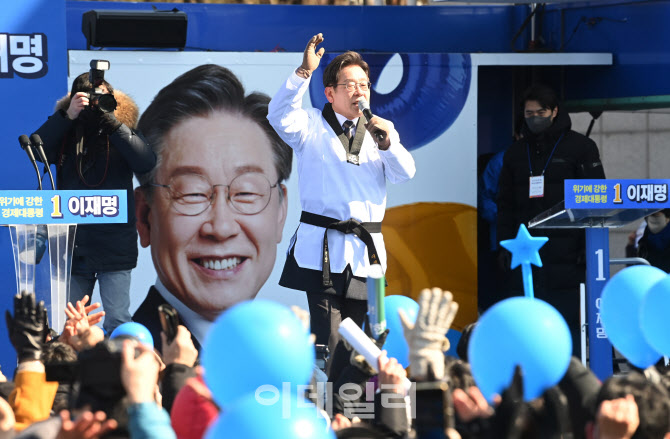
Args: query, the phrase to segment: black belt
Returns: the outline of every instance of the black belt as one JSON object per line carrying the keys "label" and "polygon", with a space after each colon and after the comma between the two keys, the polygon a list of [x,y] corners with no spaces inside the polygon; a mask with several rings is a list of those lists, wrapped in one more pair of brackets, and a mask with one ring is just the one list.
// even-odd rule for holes
{"label": "black belt", "polygon": [[323,243],[322,263],[322,271],[323,287],[330,287],[334,285],[330,277],[330,269],[328,245],[327,233],[330,228],[346,234],[355,234],[367,247],[369,260],[370,264],[380,264],[378,255],[371,233],[381,233],[381,222],[361,222],[354,219],[345,220],[341,220],[303,211],[299,222],[325,228]]}

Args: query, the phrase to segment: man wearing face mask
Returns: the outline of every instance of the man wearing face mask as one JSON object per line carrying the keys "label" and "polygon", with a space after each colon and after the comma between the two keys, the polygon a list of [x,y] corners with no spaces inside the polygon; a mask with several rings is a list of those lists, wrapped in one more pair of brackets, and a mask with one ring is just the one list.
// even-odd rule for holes
{"label": "man wearing face mask", "polygon": [[[535,85],[525,91],[522,102],[525,121],[522,128],[522,138],[513,144],[505,154],[499,182],[498,209],[498,240],[514,239],[521,223],[527,225],[529,220],[564,200],[564,179],[601,179],[605,177],[597,146],[592,140],[572,130],[570,116],[559,107],[557,97],[553,90],[545,86]],[[585,239],[583,229],[539,229],[530,231],[535,236],[545,236],[550,239],[539,251],[544,267],[533,267],[533,275],[535,296],[550,303],[563,315],[571,330],[573,341],[573,352],[579,352],[579,283],[585,281]],[[498,257],[499,267],[505,274],[506,284],[500,298],[516,295],[523,295],[522,278],[519,270],[510,271],[511,256],[507,250],[501,249]]]}
{"label": "man wearing face mask", "polygon": [[647,225],[643,235],[638,244],[637,252],[637,256],[644,258],[653,266],[661,269],[666,272],[670,273],[670,227],[667,226],[670,222],[670,209],[664,209],[647,217],[646,218]]}

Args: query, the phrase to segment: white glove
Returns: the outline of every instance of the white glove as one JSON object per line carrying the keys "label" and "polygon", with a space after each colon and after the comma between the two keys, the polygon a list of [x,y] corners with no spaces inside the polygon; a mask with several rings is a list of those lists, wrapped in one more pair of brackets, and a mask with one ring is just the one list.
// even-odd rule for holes
{"label": "white glove", "polygon": [[[414,325],[403,310],[399,310],[399,316],[409,348],[409,356],[412,378],[421,380],[432,379],[441,380],[444,375],[444,351],[448,350],[450,346],[446,334],[453,321],[458,309],[458,304],[454,302],[452,294],[439,288],[423,289],[419,299],[419,311]],[[434,376],[429,378],[429,367]]]}

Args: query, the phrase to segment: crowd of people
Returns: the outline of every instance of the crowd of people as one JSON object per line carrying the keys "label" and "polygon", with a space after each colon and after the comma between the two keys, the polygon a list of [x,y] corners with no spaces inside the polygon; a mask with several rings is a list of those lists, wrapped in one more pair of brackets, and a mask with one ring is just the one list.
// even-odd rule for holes
{"label": "crowd of people", "polygon": [[[527,402],[523,396],[523,371],[518,367],[508,387],[488,402],[475,384],[467,359],[469,338],[466,331],[457,348],[460,358],[443,355],[449,343],[445,335],[458,309],[449,292],[434,288],[422,292],[416,321],[412,324],[406,317],[405,336],[410,352],[410,373],[382,351],[375,369],[355,351],[347,359],[347,365],[334,381],[329,412],[322,410],[320,416],[328,417],[331,433],[321,432],[311,437],[375,438],[670,438],[670,378],[654,368],[611,377],[602,383],[574,357],[559,384],[546,389],[539,398]],[[93,313],[101,304],[68,303],[66,328],[59,335],[47,326],[45,304],[36,302],[33,293],[24,293],[15,297],[13,313],[6,313],[10,342],[16,350],[19,364],[12,381],[5,381],[0,388],[0,438],[87,438],[110,437],[150,438],[202,438],[225,410],[215,403],[204,378],[220,371],[203,369],[198,363],[198,353],[187,329],[182,325],[171,342],[162,334],[162,351],[155,350],[134,337],[123,335],[107,338],[96,324],[100,321],[100,313]],[[371,384],[375,390],[373,397],[365,391]],[[408,376],[414,384],[408,389],[404,383]],[[372,410],[360,411],[367,401]]]}
{"label": "crowd of people", "polygon": [[[85,228],[75,250],[72,284],[64,328],[49,328],[45,308],[30,291],[15,296],[13,312],[5,313],[10,341],[17,353],[18,367],[12,379],[0,387],[0,437],[35,438],[203,438],[227,409],[216,403],[206,379],[222,371],[199,365],[210,328],[235,305],[253,300],[272,272],[288,209],[286,185],[295,153],[300,181],[301,223],[291,242],[280,284],[307,293],[310,311],[296,310],[318,345],[329,346],[331,355],[324,370],[315,366],[312,384],[328,382],[327,404],[314,392],[305,392],[328,421],[328,429],[312,437],[371,438],[670,438],[670,379],[653,367],[600,381],[574,357],[561,380],[530,401],[524,398],[524,370],[518,367],[501,394],[487,400],[474,380],[468,358],[470,336],[477,323],[465,330],[457,346],[458,358],[445,356],[450,344],[446,337],[459,307],[449,292],[436,288],[422,290],[416,320],[401,312],[402,329],[409,351],[409,370],[383,351],[374,364],[338,335],[338,326],[348,316],[361,327],[366,319],[366,279],[371,265],[387,266],[381,226],[386,206],[386,181],[399,184],[414,177],[415,165],[392,122],[365,112],[371,88],[368,65],[356,51],[336,56],[322,71],[327,105],[322,109],[303,109],[302,98],[324,54],[322,33],[310,38],[301,63],[272,98],[258,92],[247,93],[239,79],[226,68],[210,64],[193,68],[163,88],[139,119],[134,105],[106,82],[93,83],[93,73],[81,74],[54,114],[37,132],[53,146],[49,159],[59,167],[59,187],[77,189],[96,187],[128,190],[131,206],[129,223],[109,229]],[[519,140],[501,157],[497,203],[498,239],[507,239],[531,217],[560,201],[564,178],[605,178],[595,143],[575,132],[550,88],[531,87],[522,99],[525,119]],[[557,231],[544,251],[545,271],[537,271],[536,291],[571,323],[578,305],[573,299],[582,272],[583,233]],[[150,247],[158,278],[131,320],[143,324],[154,341],[115,333],[114,329],[130,320],[127,283],[137,258],[136,235],[142,247]],[[650,217],[639,248],[654,260],[668,229],[667,211]],[[169,335],[158,311],[167,304],[177,311],[181,324]],[[100,95],[114,95],[116,109],[92,108],[91,89]],[[106,316],[88,301],[95,281],[100,281]],[[499,249],[501,271],[509,270],[510,255]],[[387,332],[367,335],[382,350]],[[133,171],[141,186],[130,187]]]}

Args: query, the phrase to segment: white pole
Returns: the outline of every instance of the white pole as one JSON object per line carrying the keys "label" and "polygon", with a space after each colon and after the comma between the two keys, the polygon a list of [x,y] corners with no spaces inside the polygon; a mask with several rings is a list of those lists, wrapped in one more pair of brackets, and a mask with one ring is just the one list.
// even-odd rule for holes
{"label": "white pole", "polygon": [[586,312],[586,295],[585,284],[581,282],[580,287],[580,317],[581,339],[581,360],[584,366],[587,366],[586,359],[586,343],[587,335]]}

